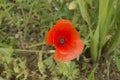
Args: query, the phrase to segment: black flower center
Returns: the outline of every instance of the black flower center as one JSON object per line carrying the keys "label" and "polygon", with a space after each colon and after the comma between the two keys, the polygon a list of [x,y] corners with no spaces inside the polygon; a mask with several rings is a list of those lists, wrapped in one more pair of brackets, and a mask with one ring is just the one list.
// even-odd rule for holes
{"label": "black flower center", "polygon": [[62,46],[65,44],[65,37],[64,39],[63,37],[59,39],[58,44]]}

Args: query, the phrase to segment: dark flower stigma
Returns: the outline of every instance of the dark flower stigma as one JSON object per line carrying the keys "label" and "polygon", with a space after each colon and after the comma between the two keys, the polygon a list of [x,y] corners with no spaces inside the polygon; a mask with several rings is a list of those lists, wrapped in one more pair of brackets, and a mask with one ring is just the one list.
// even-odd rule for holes
{"label": "dark flower stigma", "polygon": [[64,38],[60,38],[58,42],[59,45],[63,46],[65,43],[65,39]]}

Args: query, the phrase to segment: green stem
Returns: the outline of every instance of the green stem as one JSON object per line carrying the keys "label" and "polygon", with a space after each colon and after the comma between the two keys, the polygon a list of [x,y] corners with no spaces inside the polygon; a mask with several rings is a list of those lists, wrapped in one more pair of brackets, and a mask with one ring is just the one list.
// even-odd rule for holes
{"label": "green stem", "polygon": [[46,51],[40,50],[31,50],[19,49],[12,49],[16,52],[28,52],[35,53],[33,52],[38,53],[39,53],[43,52],[41,53],[45,52],[50,53],[54,53],[56,51],[54,50],[50,50]]}
{"label": "green stem", "polygon": [[28,46],[25,48],[30,48],[38,46],[45,44],[45,42],[41,42],[43,43],[32,44],[34,45]]}

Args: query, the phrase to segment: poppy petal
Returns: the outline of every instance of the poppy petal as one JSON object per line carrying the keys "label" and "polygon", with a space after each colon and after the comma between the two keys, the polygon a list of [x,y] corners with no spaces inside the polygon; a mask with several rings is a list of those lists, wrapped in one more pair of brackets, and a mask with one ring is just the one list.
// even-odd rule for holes
{"label": "poppy petal", "polygon": [[46,44],[53,44],[53,40],[54,28],[52,28],[48,33],[47,31],[46,38]]}
{"label": "poppy petal", "polygon": [[[57,49],[56,48],[54,59],[57,61],[64,62],[75,59],[75,58],[81,54],[84,47],[84,45],[82,41],[80,39],[78,42],[77,40],[76,47],[74,49],[68,50],[63,52]],[[65,53],[66,55],[64,55]],[[66,54],[66,53],[67,53],[68,54]]]}
{"label": "poppy petal", "polygon": [[[68,46],[71,45],[72,47],[73,48],[74,48],[74,44],[76,41],[77,40],[81,39],[80,38],[79,34],[73,26],[69,20],[60,20],[58,21],[57,22],[55,26],[54,25],[55,30],[54,33],[55,31],[53,38],[53,43],[57,49],[58,48],[60,50],[68,50],[68,48],[72,48]],[[66,45],[64,46],[59,45],[58,43],[59,39],[61,36],[65,38],[66,40]]]}

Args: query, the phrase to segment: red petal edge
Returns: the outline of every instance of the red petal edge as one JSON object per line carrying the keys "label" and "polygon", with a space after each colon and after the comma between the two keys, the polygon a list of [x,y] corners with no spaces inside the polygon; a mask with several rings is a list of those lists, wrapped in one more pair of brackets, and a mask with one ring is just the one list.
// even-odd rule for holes
{"label": "red petal edge", "polygon": [[[84,43],[80,40],[78,42],[77,40],[76,47],[77,48],[72,49],[70,53],[70,51],[66,52],[68,51],[64,52],[62,52],[57,49],[56,48],[54,59],[56,60],[54,61],[64,62],[75,59],[77,57],[81,54],[84,47]],[[65,55],[63,53],[64,53],[68,53]],[[61,53],[62,53],[62,54],[61,54]]]}

